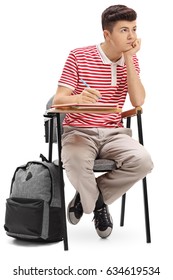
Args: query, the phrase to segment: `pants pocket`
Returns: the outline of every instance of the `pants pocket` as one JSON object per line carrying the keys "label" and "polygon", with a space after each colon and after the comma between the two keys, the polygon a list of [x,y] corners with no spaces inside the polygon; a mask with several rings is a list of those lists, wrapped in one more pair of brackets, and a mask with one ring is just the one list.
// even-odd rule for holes
{"label": "pants pocket", "polygon": [[6,231],[10,233],[11,233],[35,236],[41,236],[43,219],[44,201],[40,199],[34,199],[16,198],[12,197],[14,198],[8,198],[6,204],[5,226],[4,226]]}

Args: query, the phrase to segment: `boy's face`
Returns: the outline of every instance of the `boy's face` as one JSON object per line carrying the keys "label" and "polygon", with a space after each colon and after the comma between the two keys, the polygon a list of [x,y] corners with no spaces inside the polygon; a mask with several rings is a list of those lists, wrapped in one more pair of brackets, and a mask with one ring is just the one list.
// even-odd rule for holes
{"label": "boy's face", "polygon": [[133,42],[137,39],[136,29],[136,21],[118,21],[114,26],[113,30],[111,33],[107,30],[104,31],[104,33],[106,41],[110,42],[111,46],[118,52],[125,52],[131,49],[132,47]]}

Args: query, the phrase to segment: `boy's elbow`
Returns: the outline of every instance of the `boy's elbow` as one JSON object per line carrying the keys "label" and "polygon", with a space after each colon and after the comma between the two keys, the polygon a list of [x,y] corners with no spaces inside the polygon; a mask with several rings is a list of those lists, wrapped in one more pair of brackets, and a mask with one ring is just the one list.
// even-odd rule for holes
{"label": "boy's elbow", "polygon": [[133,107],[138,107],[143,105],[145,101],[145,97],[143,98],[137,98],[133,100],[131,100],[131,103]]}
{"label": "boy's elbow", "polygon": [[132,106],[135,107],[139,107],[143,105],[145,100],[143,99],[144,100],[140,100],[133,102],[132,101]]}

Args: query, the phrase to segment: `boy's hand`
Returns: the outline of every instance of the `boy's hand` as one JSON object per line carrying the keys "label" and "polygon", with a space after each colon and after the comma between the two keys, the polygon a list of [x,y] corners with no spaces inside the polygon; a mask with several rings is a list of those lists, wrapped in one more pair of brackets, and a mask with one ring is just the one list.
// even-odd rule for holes
{"label": "boy's hand", "polygon": [[132,43],[131,48],[131,49],[125,52],[124,51],[124,56],[127,57],[128,56],[132,56],[137,53],[140,49],[141,43],[141,39],[137,39]]}
{"label": "boy's hand", "polygon": [[81,92],[82,93],[76,96],[77,98],[77,102],[78,104],[82,103],[80,104],[85,103],[94,103],[98,101],[101,97],[101,95],[99,91],[98,90],[87,87],[88,88],[86,88]]}

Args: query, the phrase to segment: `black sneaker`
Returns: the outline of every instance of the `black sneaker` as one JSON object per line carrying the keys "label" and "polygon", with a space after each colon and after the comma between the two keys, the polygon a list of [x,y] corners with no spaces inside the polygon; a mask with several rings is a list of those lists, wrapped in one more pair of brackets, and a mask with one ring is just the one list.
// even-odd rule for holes
{"label": "black sneaker", "polygon": [[77,191],[74,197],[70,203],[69,203],[67,211],[67,216],[68,220],[71,224],[76,225],[80,220],[83,214],[83,210],[82,205],[80,201],[80,196],[78,192]]}
{"label": "black sneaker", "polygon": [[108,207],[109,206],[105,205],[103,207],[99,209],[94,211],[94,218],[93,218],[95,225],[96,230],[98,235],[102,238],[106,238],[111,234],[113,226],[113,221],[108,209]]}

